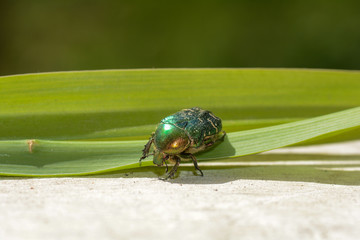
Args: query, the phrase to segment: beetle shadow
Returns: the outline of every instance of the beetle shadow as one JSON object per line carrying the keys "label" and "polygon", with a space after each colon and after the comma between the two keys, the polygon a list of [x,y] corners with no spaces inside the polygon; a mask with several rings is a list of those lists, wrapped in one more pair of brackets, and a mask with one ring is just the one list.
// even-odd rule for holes
{"label": "beetle shadow", "polygon": [[[199,165],[205,176],[201,177],[191,164],[182,164],[179,168],[175,178],[167,181],[173,184],[221,184],[239,180],[264,180],[287,181],[294,181],[320,183],[342,185],[360,185],[360,155],[336,155],[314,154],[259,154],[223,160],[221,161],[201,161]],[[116,171],[111,174],[103,174],[87,177],[108,178],[157,178],[165,176],[165,167],[151,166],[140,168]],[[216,163],[216,165],[211,164]]]}
{"label": "beetle shadow", "polygon": [[205,165],[201,168],[205,173],[206,178],[187,178],[183,176],[190,175],[191,167],[183,167],[183,172],[180,172],[180,178],[174,179],[173,183],[210,184],[216,184],[229,182],[242,179],[253,180],[297,181],[319,183],[343,185],[360,185],[360,155],[352,155],[348,156],[340,155],[304,154],[259,154],[236,158],[224,161],[226,164],[218,166]]}

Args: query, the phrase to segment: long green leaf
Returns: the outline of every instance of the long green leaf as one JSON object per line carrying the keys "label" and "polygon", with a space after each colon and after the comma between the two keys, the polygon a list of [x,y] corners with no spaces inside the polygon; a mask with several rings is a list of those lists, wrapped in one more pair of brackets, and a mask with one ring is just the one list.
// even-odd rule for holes
{"label": "long green leaf", "polygon": [[[123,141],[81,142],[59,141],[35,140],[28,141],[20,140],[0,141],[0,173],[4,175],[33,176],[49,176],[78,175],[104,172],[129,168],[138,166],[138,161],[145,141]],[[216,158],[221,158],[241,156],[261,152],[307,140],[326,134],[360,126],[360,107],[355,108],[319,117],[275,126],[252,130],[230,133],[224,142],[212,150],[198,156],[199,160],[204,160]],[[150,165],[151,161],[147,161],[144,165]]]}

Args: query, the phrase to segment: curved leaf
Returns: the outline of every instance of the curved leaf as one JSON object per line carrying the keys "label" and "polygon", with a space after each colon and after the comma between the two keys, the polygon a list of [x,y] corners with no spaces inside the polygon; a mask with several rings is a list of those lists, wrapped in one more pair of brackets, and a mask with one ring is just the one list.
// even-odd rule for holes
{"label": "curved leaf", "polygon": [[[104,172],[123,169],[139,166],[138,161],[145,141],[121,141],[81,142],[59,141],[35,140],[26,141],[22,140],[0,141],[0,174],[7,175],[30,176],[51,176],[78,175]],[[305,141],[322,135],[360,126],[360,107],[351,109],[315,118],[269,127],[258,129],[229,133],[225,141],[215,148],[198,156],[198,160],[205,160],[217,158],[221,158],[241,156],[269,150]],[[151,161],[146,161],[144,165],[151,165]]]}

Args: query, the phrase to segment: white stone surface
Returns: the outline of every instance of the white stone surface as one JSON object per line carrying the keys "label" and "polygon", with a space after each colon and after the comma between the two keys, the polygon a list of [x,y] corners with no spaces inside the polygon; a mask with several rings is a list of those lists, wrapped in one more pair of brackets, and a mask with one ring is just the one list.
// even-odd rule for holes
{"label": "white stone surface", "polygon": [[[182,168],[179,178],[166,182],[157,179],[157,175],[151,171],[143,172],[124,172],[111,175],[92,176],[79,178],[0,178],[0,240],[25,239],[190,239],[277,239],[360,239],[360,175],[359,171],[342,171],[339,165],[318,164],[305,166],[316,171],[310,174],[303,165],[293,166],[244,165],[226,168],[206,167],[207,163],[202,163],[205,177],[194,176],[190,167]],[[360,148],[351,159],[351,168],[360,160]],[[360,142],[345,143],[350,148]],[[341,148],[345,145],[338,144],[331,147]],[[340,158],[335,161],[349,160]]]}

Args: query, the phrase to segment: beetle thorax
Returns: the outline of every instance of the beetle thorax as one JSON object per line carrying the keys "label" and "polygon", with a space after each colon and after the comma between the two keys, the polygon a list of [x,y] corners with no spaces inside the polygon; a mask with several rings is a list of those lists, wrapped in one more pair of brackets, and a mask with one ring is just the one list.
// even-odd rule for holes
{"label": "beetle thorax", "polygon": [[188,148],[190,144],[190,140],[184,129],[179,128],[172,124],[164,123],[160,123],[162,124],[159,124],[155,132],[154,141],[155,146],[157,150],[163,152],[167,154],[173,155],[178,154],[184,151]]}

